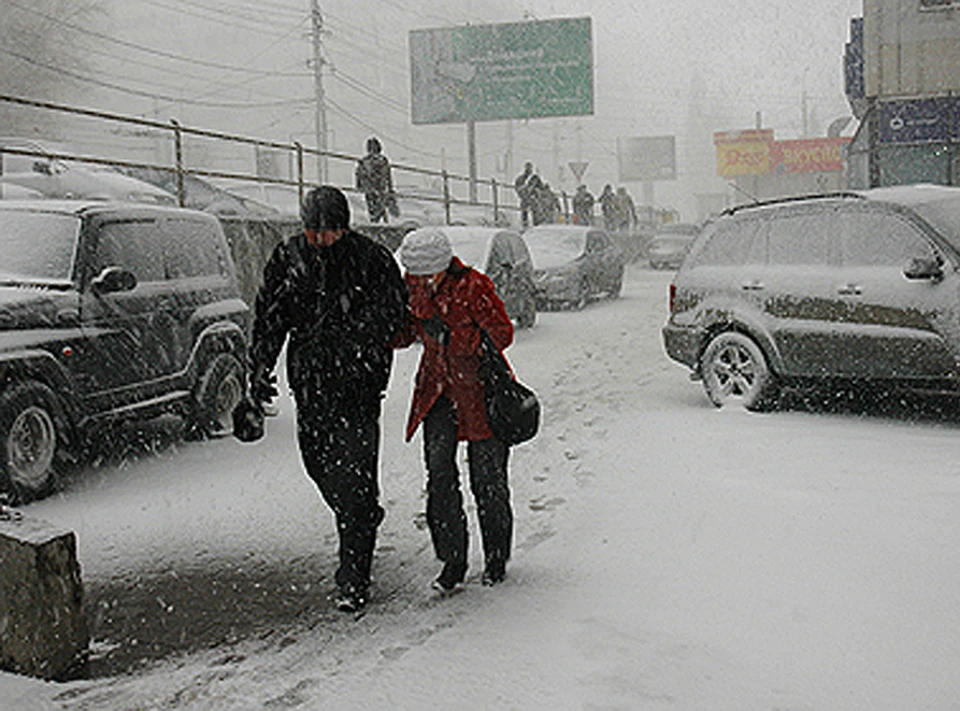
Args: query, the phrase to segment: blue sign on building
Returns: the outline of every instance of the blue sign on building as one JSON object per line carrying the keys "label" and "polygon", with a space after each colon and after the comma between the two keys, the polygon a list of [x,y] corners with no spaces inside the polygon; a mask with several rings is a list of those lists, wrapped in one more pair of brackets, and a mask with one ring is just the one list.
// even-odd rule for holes
{"label": "blue sign on building", "polygon": [[950,141],[960,136],[957,125],[957,119],[960,115],[960,97],[935,97],[929,98],[886,101],[879,105],[880,143],[893,144]]}

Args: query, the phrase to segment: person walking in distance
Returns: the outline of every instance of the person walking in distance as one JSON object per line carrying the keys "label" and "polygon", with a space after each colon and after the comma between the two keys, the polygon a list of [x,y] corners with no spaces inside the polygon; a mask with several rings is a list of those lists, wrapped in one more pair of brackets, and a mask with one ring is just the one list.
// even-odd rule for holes
{"label": "person walking in distance", "polygon": [[603,227],[609,232],[613,232],[617,226],[617,201],[615,192],[610,184],[606,184],[604,187],[599,199],[603,221]]}
{"label": "person walking in distance", "polygon": [[443,594],[455,591],[464,581],[467,569],[468,535],[456,458],[458,443],[466,440],[470,487],[477,506],[485,564],[481,583],[490,586],[503,582],[511,549],[513,518],[507,472],[509,446],[490,431],[484,404],[484,387],[478,375],[481,347],[481,330],[485,330],[500,351],[513,341],[513,327],[489,277],[465,265],[454,255],[449,241],[441,229],[427,226],[406,235],[399,252],[409,296],[408,323],[394,341],[395,348],[407,347],[418,340],[424,344],[405,435],[408,442],[422,423],[427,476],[427,520],[435,553],[444,566],[432,586]]}
{"label": "person walking in distance", "polygon": [[[387,344],[405,323],[406,290],[394,258],[386,248],[349,229],[350,214],[346,196],[337,188],[323,185],[308,192],[300,209],[304,231],[275,247],[264,269],[262,285],[256,298],[252,339],[249,352],[251,378],[246,415],[257,419],[256,408],[275,393],[272,372],[283,344],[287,343],[287,377],[296,404],[297,436],[302,461],[307,473],[334,514],[339,541],[339,563],[336,573],[335,605],[343,611],[357,611],[367,603],[376,532],[385,514],[379,503],[378,468],[381,404],[391,370],[394,352]],[[235,435],[247,442],[263,432],[244,433],[243,420],[235,411]]]}
{"label": "person walking in distance", "polygon": [[576,224],[587,226],[591,225],[595,199],[593,195],[584,184],[578,186],[572,202],[574,217]]}
{"label": "person walking in distance", "polygon": [[533,163],[529,161],[525,163],[524,170],[521,174],[517,176],[514,183],[519,202],[521,213],[521,222],[523,227],[528,227],[531,221],[534,205],[536,188],[539,183],[539,178],[534,171]]}
{"label": "person walking in distance", "polygon": [[376,137],[372,137],[366,142],[367,154],[358,161],[355,173],[355,187],[365,195],[370,221],[374,223],[381,222],[388,223],[388,209],[395,210],[395,197],[393,191],[390,162],[382,153],[382,147],[380,142]]}

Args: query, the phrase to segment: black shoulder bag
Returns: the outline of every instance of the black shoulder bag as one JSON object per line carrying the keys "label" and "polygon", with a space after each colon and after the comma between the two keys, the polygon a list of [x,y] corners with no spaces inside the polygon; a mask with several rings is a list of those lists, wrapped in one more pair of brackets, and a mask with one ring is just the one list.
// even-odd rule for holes
{"label": "black shoulder bag", "polygon": [[540,418],[540,404],[536,395],[532,390],[515,379],[505,358],[486,331],[481,328],[481,361],[479,373],[485,389],[485,404],[488,423],[495,436],[509,445],[516,445],[532,439],[538,431]]}

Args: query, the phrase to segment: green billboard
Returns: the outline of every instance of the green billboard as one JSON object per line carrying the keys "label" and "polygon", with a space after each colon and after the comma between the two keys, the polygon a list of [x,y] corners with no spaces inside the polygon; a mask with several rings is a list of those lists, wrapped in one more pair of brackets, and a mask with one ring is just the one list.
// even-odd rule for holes
{"label": "green billboard", "polygon": [[591,19],[586,17],[513,23],[418,30],[410,32],[412,118],[413,124],[427,124],[593,114],[593,73]]}

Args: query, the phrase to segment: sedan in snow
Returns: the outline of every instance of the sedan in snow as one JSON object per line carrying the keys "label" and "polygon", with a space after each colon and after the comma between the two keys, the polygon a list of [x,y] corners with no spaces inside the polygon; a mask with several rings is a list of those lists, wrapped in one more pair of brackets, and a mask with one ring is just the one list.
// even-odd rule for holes
{"label": "sedan in snow", "polygon": [[541,225],[530,229],[523,234],[533,260],[537,304],[540,309],[565,306],[581,309],[591,300],[603,295],[615,298],[620,294],[626,260],[622,251],[604,230],[587,226]]}

